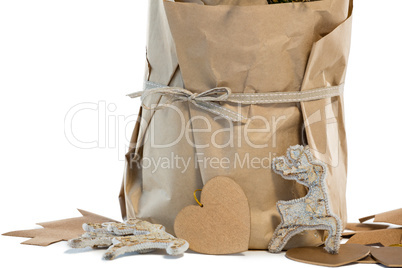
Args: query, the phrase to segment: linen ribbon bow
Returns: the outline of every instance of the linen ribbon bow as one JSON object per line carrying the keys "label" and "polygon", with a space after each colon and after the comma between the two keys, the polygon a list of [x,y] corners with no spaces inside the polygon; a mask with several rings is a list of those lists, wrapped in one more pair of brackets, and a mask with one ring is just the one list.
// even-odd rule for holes
{"label": "linen ribbon bow", "polygon": [[[159,88],[154,88],[130,94],[127,96],[134,98],[141,97],[142,101],[142,107],[148,110],[157,110],[169,107],[169,106],[175,102],[190,102],[199,108],[208,111],[213,114],[223,117],[234,122],[243,122],[247,120],[247,118],[236,112],[224,107],[216,102],[228,102],[232,92],[230,88],[224,87],[219,87],[210,89],[201,93],[194,93],[186,89],[177,87],[161,87]],[[144,99],[156,94],[171,97],[168,101],[162,104],[160,103],[156,104],[151,107],[144,104]]]}

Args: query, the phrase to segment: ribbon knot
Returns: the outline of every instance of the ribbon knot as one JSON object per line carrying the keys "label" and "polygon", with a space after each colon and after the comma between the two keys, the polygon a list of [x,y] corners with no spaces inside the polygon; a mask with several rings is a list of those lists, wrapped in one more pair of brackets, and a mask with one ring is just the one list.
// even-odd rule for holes
{"label": "ribbon knot", "polygon": [[[222,106],[219,102],[227,102],[232,94],[231,89],[226,87],[219,87],[210,89],[201,93],[194,93],[183,88],[175,87],[160,87],[145,90],[140,92],[136,92],[128,95],[129,97],[134,98],[141,97],[142,101],[142,107],[148,110],[156,110],[166,108],[173,104],[175,102],[190,102],[197,107],[210,112],[214,114],[225,118],[234,122],[244,122],[248,119],[242,115]],[[153,96],[155,94],[168,97],[168,101],[161,104],[158,104],[154,107],[149,107],[144,103],[146,98]]]}
{"label": "ribbon knot", "polygon": [[188,101],[194,101],[197,97],[199,95],[195,93],[193,94],[188,97]]}
{"label": "ribbon knot", "polygon": [[[214,102],[227,101],[230,96],[232,93],[230,89],[225,87],[217,87],[219,88],[214,88],[201,93],[193,93],[187,90],[181,90],[184,94],[188,96],[186,100],[193,102]],[[188,92],[183,92],[186,91]]]}

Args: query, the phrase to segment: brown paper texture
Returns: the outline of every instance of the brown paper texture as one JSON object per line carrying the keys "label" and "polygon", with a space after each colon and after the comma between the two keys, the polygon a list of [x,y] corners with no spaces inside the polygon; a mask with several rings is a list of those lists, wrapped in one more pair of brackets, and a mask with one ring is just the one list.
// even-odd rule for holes
{"label": "brown paper texture", "polygon": [[402,229],[394,228],[395,229],[390,229],[378,230],[362,232],[358,232],[350,238],[347,242],[349,244],[358,244],[367,245],[380,243],[384,246],[388,246],[402,243]]}
{"label": "brown paper texture", "polygon": [[232,254],[247,251],[250,237],[250,211],[247,199],[242,189],[230,178],[220,176],[212,179],[206,184],[202,190],[200,199],[202,206],[197,205],[187,206],[180,211],[175,220],[174,227],[176,236],[185,240],[190,244],[189,248],[194,251],[205,254]]}
{"label": "brown paper texture", "polygon": [[355,223],[349,223],[346,225],[346,229],[351,230],[356,232],[365,231],[370,231],[375,230],[386,229],[391,226],[384,224],[373,224]]}
{"label": "brown paper texture", "polygon": [[290,250],[286,252],[286,257],[295,261],[301,262],[309,264],[317,265],[329,267],[338,267],[349,264],[353,263],[366,257],[370,255],[370,248],[361,245],[351,244],[341,244],[338,254],[329,254],[321,247],[313,247],[295,248]]}
{"label": "brown paper texture", "polygon": [[371,250],[371,253],[374,259],[378,261],[380,263],[387,267],[402,267],[402,248],[398,247],[394,247],[392,248],[375,248]]}
{"label": "brown paper texture", "polygon": [[[231,177],[242,187],[249,201],[251,213],[251,228],[250,249],[266,249],[274,230],[281,220],[275,206],[278,200],[288,200],[305,196],[306,190],[303,186],[283,179],[270,169],[270,161],[273,157],[283,155],[289,146],[306,143],[311,146],[314,156],[327,163],[329,171],[327,181],[333,211],[346,223],[346,188],[347,152],[344,121],[343,97],[336,97],[301,103],[237,106],[222,102],[225,108],[233,110],[253,119],[246,124],[238,124],[219,118],[186,102],[174,103],[174,107],[156,111],[142,110],[131,141],[120,198],[123,217],[137,217],[165,225],[168,232],[172,232],[174,219],[183,207],[195,204],[192,194],[195,189],[200,189],[207,181],[217,176]],[[182,87],[197,93],[216,87],[228,87],[235,93],[269,92],[307,90],[321,87],[338,85],[344,82],[350,43],[351,23],[351,0],[325,0],[306,3],[296,3],[269,5],[264,1],[205,0],[175,1],[150,0],[150,24],[148,37],[146,78],[153,82]],[[192,159],[186,169],[179,167],[154,168],[136,165],[135,157],[142,159],[174,159],[175,155],[184,159]],[[288,247],[320,245],[323,241],[322,232],[307,232],[295,237],[288,243]],[[205,165],[207,159],[228,159],[240,165],[211,168],[211,164]],[[155,97],[144,100],[147,105],[165,103],[164,97]],[[253,165],[254,160],[264,160],[258,165]],[[183,123],[188,126],[183,133]]]}
{"label": "brown paper texture", "polygon": [[23,244],[43,246],[47,246],[54,243],[62,241],[66,241],[80,236],[85,232],[81,226],[85,223],[93,223],[116,222],[113,220],[93,213],[78,209],[78,210],[82,215],[82,217],[71,218],[67,219],[52,221],[51,222],[37,223],[44,228],[33,229],[29,230],[24,230],[9,232],[2,235],[11,236],[32,238],[28,240],[21,243]]}
{"label": "brown paper texture", "polygon": [[358,261],[357,262],[357,263],[368,264],[374,264],[379,263],[370,255],[365,258]]}
{"label": "brown paper texture", "polygon": [[397,225],[402,225],[402,208],[401,208],[399,209],[398,209],[382,213],[375,215],[370,216],[359,219],[360,222],[362,223],[367,221],[371,219],[374,219],[374,222],[382,222],[389,223]]}

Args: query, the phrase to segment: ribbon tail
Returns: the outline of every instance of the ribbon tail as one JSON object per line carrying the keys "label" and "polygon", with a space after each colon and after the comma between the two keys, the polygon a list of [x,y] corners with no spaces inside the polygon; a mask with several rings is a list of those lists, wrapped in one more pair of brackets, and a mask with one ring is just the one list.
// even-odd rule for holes
{"label": "ribbon tail", "polygon": [[249,119],[238,113],[224,107],[218,104],[216,104],[212,102],[201,102],[193,101],[190,103],[192,103],[197,107],[204,110],[233,122],[239,122],[244,123]]}
{"label": "ribbon tail", "polygon": [[137,98],[142,96],[144,92],[145,91],[140,91],[132,93],[125,95],[131,98]]}

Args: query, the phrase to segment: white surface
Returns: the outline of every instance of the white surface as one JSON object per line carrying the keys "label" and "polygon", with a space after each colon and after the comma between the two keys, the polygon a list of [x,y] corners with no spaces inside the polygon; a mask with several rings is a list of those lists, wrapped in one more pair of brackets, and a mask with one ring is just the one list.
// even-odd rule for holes
{"label": "white surface", "polygon": [[[144,63],[147,7],[146,1],[112,0],[0,0],[0,150],[1,154],[0,175],[1,180],[0,193],[1,214],[0,233],[20,229],[36,228],[33,223],[78,216],[77,207],[120,220],[120,211],[117,197],[120,187],[125,147],[114,146],[112,134],[129,138],[134,124],[127,123],[138,110],[139,102],[125,97],[127,93],[141,89]],[[401,174],[395,171],[400,165],[401,111],[402,88],[401,84],[402,40],[400,36],[402,2],[397,0],[380,1],[370,0],[357,0],[355,4],[353,39],[345,96],[349,152],[348,205],[350,221],[356,221],[359,217],[401,207]],[[18,244],[25,239],[0,236],[1,264],[12,260],[13,266],[70,267],[87,265],[115,267],[125,265],[129,267],[152,264],[167,267],[195,267],[211,264],[225,266],[282,266],[303,267],[307,265],[290,261],[280,255],[273,255],[263,251],[246,253],[242,256],[208,256],[192,254],[176,259],[159,255],[144,255],[120,258],[112,262],[101,261],[102,250],[73,253],[64,242],[45,248]],[[115,105],[116,111],[107,113],[110,122],[101,130],[99,148],[79,149],[68,142],[63,131],[66,113],[75,105],[86,102],[96,104],[100,101]],[[90,111],[75,118],[73,129],[79,139],[94,140],[98,138],[98,115]],[[119,128],[112,123],[120,117]]]}

